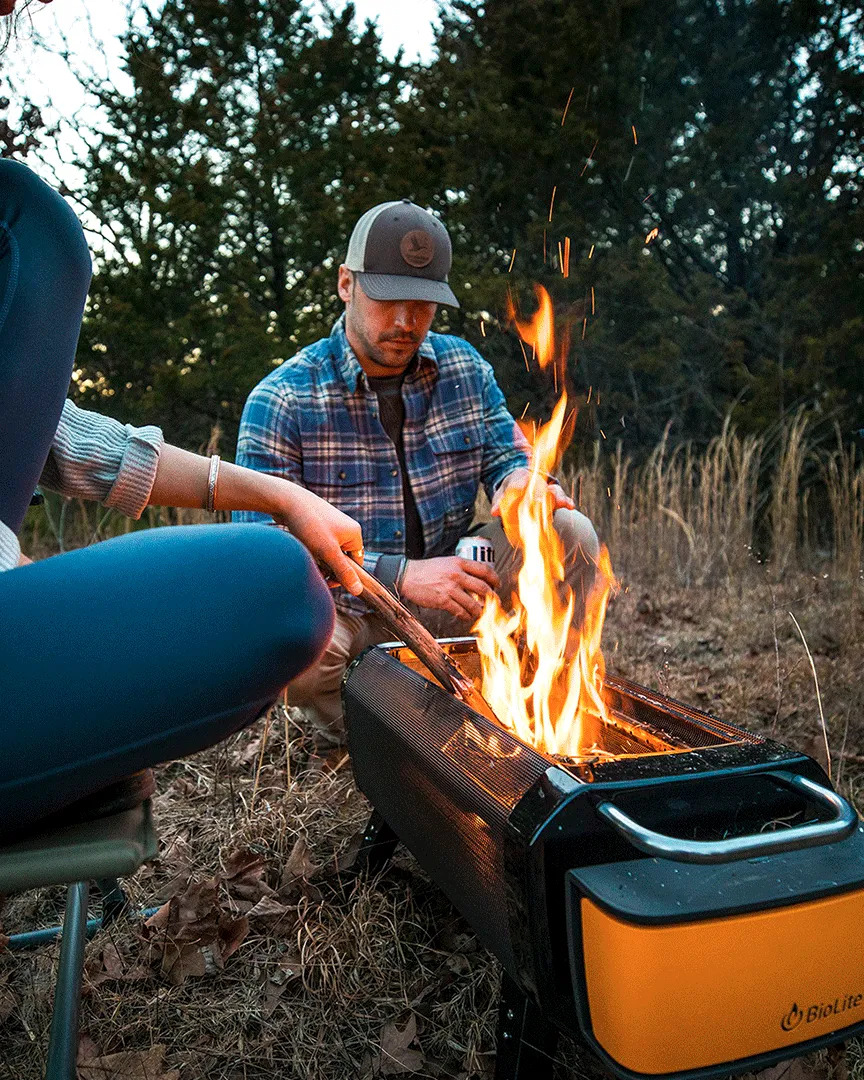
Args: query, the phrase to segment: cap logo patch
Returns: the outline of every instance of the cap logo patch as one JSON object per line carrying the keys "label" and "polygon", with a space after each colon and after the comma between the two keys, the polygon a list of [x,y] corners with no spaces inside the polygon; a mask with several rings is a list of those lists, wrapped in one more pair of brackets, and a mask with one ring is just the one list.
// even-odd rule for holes
{"label": "cap logo patch", "polygon": [[435,242],[432,236],[423,230],[417,229],[405,234],[400,244],[400,252],[404,261],[410,266],[418,269],[428,266],[433,260],[435,253]]}

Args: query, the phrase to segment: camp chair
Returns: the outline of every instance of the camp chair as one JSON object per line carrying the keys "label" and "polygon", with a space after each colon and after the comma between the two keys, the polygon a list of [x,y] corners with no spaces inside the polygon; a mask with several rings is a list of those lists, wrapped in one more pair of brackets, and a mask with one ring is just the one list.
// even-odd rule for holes
{"label": "camp chair", "polygon": [[116,879],[132,874],[143,862],[157,855],[157,841],[151,818],[152,773],[148,770],[47,819],[27,836],[0,847],[0,894],[9,894],[43,886],[67,884],[67,892],[51,1022],[45,1080],[75,1080],[80,1004],[90,882],[96,882],[102,897],[101,918],[96,925],[105,925],[126,908],[126,898]]}

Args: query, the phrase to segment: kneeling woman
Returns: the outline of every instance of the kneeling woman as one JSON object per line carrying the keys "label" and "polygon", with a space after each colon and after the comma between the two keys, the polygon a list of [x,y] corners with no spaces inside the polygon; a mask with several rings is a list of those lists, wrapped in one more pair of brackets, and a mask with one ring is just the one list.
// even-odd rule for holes
{"label": "kneeling woman", "polygon": [[[309,552],[353,593],[361,590],[350,556],[363,548],[359,525],[313,494],[287,481],[195,455],[166,444],[158,427],[134,428],[78,408],[66,399],[90,275],[90,258],[79,222],[64,200],[21,164],[0,159],[0,571],[0,695],[0,838],[21,833],[36,821],[147,766],[208,747],[252,721],[327,645],[333,622],[333,602]],[[70,495],[97,500],[137,519],[146,505],[264,510],[293,534],[267,526],[216,525],[145,530],[26,566],[16,538],[36,484]]]}

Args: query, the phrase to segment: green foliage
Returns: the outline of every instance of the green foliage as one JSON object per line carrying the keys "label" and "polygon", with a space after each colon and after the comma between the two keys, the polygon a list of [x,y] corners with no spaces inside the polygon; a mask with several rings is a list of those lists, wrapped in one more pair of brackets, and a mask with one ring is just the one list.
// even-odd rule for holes
{"label": "green foliage", "polygon": [[[517,0],[486,4],[457,0],[439,35],[440,59],[418,75],[412,106],[429,198],[437,185],[438,203],[456,229],[459,277],[473,284],[460,326],[479,345],[478,311],[502,311],[506,285],[555,279],[557,299],[576,324],[572,374],[577,387],[601,390],[604,404],[587,426],[615,426],[624,415],[628,441],[654,443],[670,418],[682,436],[708,439],[734,404],[743,428],[762,428],[802,402],[850,420],[862,401],[860,314],[864,265],[861,195],[862,9],[816,0],[697,0],[600,4],[543,0],[527,8]],[[505,364],[514,407],[521,407],[525,389],[521,355],[511,348]],[[559,249],[571,238],[570,276],[559,277]],[[646,249],[643,239],[656,227],[660,237]]]}
{"label": "green foliage", "polygon": [[190,444],[206,441],[212,424],[235,427],[247,392],[277,361],[327,331],[336,313],[335,274],[355,218],[370,205],[385,198],[394,103],[400,91],[400,65],[380,59],[376,34],[354,30],[350,8],[320,29],[297,0],[169,0],[143,31],[131,30],[124,41],[133,89],[129,95],[105,84],[91,86],[108,123],[86,166],[86,201],[112,239],[112,250],[96,274],[83,338],[79,392],[84,402],[95,399],[127,418],[157,417],[172,437]]}
{"label": "green foliage", "polygon": [[[615,434],[636,450],[655,443],[670,420],[675,434],[707,443],[732,408],[741,431],[762,431],[803,404],[824,421],[839,419],[845,431],[861,426],[864,221],[861,197],[864,16],[860,7],[832,0],[620,0],[607,4],[553,0],[451,0],[443,9],[434,61],[411,68],[382,59],[375,32],[355,29],[351,4],[317,24],[301,0],[172,0],[124,38],[131,91],[90,83],[106,121],[86,162],[84,199],[110,241],[96,277],[82,341],[78,394],[128,419],[157,419],[173,438],[194,447],[218,421],[231,436],[248,389],[277,361],[328,330],[336,313],[335,274],[355,218],[378,200],[408,196],[441,212],[454,240],[453,282],[463,309],[440,312],[438,326],[466,335],[492,360],[514,412],[546,417],[556,391],[527,365],[504,316],[508,289],[525,311],[534,281],[547,284],[572,335],[570,377],[581,406],[577,445]],[[569,276],[559,263],[569,237]]]}

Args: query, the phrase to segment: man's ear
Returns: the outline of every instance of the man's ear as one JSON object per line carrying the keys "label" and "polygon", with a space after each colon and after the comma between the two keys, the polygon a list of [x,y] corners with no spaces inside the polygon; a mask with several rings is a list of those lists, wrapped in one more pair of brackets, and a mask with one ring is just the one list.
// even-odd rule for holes
{"label": "man's ear", "polygon": [[344,303],[349,303],[352,297],[352,293],[353,273],[344,264],[339,266],[337,290],[340,298]]}

